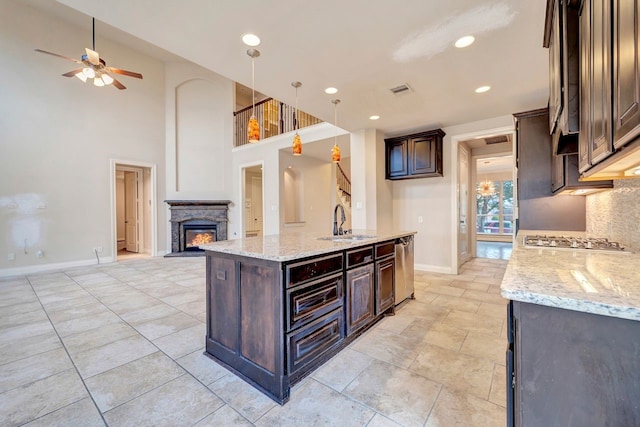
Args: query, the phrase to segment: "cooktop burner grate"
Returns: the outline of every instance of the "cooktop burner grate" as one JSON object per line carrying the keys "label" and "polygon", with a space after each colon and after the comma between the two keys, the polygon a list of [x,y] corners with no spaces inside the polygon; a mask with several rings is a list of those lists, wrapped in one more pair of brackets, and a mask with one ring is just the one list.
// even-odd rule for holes
{"label": "cooktop burner grate", "polygon": [[561,236],[539,235],[529,235],[524,237],[524,247],[559,249],[568,249],[577,250],[579,249],[618,252],[623,252],[626,250],[617,242],[612,242],[605,238],[580,237],[576,236]]}

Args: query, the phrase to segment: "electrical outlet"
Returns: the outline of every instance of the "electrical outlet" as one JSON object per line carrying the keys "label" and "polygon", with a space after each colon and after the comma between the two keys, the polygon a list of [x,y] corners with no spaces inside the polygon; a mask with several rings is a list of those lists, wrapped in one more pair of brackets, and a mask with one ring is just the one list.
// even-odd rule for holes
{"label": "electrical outlet", "polygon": [[418,223],[421,223],[419,224],[423,223],[423,216],[421,215],[419,216],[418,217]]}
{"label": "electrical outlet", "polygon": [[10,261],[14,261],[15,259],[15,253],[8,253],[7,258]]}

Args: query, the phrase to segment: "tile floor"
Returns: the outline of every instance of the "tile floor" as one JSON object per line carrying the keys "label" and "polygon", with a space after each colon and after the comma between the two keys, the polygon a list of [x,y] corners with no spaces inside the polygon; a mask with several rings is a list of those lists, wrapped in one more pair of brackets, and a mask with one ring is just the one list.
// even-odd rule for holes
{"label": "tile floor", "polygon": [[513,243],[499,242],[477,241],[476,254],[478,258],[485,258],[496,259],[509,260],[511,255]]}
{"label": "tile floor", "polygon": [[385,318],[329,362],[293,388],[290,402],[281,407],[202,354],[205,316],[204,258],[137,258],[121,262],[11,278],[0,279],[0,426],[61,426],[334,426],[505,426],[505,387],[506,301],[499,296],[499,285],[507,262],[502,260],[475,259],[465,264],[458,276],[416,272],[415,299],[399,307],[395,316]]}

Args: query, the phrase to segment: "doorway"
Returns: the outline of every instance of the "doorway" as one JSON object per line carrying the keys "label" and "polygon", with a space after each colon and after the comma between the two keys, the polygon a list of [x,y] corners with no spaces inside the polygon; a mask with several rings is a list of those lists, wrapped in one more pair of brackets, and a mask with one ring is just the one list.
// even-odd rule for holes
{"label": "doorway", "polygon": [[112,160],[112,186],[113,190],[112,209],[112,225],[114,240],[114,259],[119,260],[139,256],[155,255],[155,243],[156,239],[155,232],[156,213],[155,206],[155,166],[131,162],[121,162]]}
{"label": "doorway", "polygon": [[242,195],[244,209],[243,210],[244,237],[251,237],[262,236],[264,228],[263,221],[263,180],[262,165],[256,165],[242,168],[242,180],[243,184]]}

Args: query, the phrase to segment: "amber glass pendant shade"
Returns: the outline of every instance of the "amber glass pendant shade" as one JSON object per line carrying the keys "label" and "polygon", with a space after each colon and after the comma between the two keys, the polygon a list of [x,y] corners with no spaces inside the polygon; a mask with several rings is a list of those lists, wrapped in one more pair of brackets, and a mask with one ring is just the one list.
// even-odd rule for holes
{"label": "amber glass pendant shade", "polygon": [[332,156],[332,161],[335,163],[339,163],[340,161],[341,155],[339,146],[336,143],[332,148],[331,152]]}
{"label": "amber glass pendant shade", "polygon": [[259,142],[260,138],[260,127],[258,122],[255,116],[251,116],[249,120],[247,130],[248,128],[248,142],[251,143],[255,143]]}
{"label": "amber glass pendant shade", "polygon": [[294,136],[292,144],[292,154],[297,156],[302,154],[302,142],[300,137],[297,132]]}

